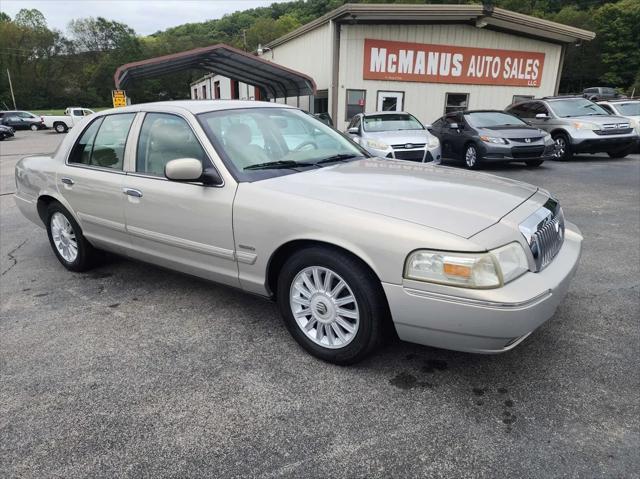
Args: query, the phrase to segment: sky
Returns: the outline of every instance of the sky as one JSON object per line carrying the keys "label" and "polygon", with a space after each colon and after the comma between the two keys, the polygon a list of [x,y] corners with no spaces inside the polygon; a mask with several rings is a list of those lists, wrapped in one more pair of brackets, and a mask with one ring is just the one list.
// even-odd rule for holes
{"label": "sky", "polygon": [[13,18],[18,11],[23,8],[29,9],[34,8],[40,10],[47,20],[48,26],[65,32],[70,19],[99,16],[124,23],[131,27],[140,35],[147,35],[173,26],[219,18],[228,13],[272,4],[283,0],[0,0],[0,10],[8,14]]}

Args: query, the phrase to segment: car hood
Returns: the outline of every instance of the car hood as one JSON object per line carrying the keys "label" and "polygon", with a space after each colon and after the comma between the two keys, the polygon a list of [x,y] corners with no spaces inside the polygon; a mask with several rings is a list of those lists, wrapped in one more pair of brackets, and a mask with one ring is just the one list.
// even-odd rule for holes
{"label": "car hood", "polygon": [[396,131],[372,132],[365,132],[364,138],[369,138],[379,140],[391,145],[412,143],[417,144],[423,144],[427,142],[431,134],[426,130],[398,130]]}
{"label": "car hood", "polygon": [[515,126],[503,125],[505,126],[483,127],[477,127],[478,134],[504,138],[538,138],[547,134],[546,132],[534,127],[525,126],[519,125]]}
{"label": "car hood", "polygon": [[536,193],[536,187],[513,180],[446,167],[375,158],[369,158],[273,178],[258,182],[262,186],[281,192],[383,215],[433,228],[467,238],[492,225]]}
{"label": "car hood", "polygon": [[580,121],[594,123],[600,125],[610,124],[617,123],[629,123],[629,119],[621,116],[613,115],[601,115],[593,115],[575,116],[563,118],[576,121]]}

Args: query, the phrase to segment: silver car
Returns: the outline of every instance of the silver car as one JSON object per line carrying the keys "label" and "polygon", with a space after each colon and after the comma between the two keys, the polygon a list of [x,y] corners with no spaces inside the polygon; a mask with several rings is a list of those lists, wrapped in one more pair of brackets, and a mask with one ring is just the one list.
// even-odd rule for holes
{"label": "silver car", "polygon": [[378,157],[406,160],[417,162],[430,162],[441,163],[441,152],[439,139],[428,131],[426,127],[411,114],[403,112],[377,112],[368,114],[358,114],[353,117],[348,126],[347,133],[352,139],[363,147],[372,155]]}
{"label": "silver car", "polygon": [[524,183],[483,174],[472,174],[443,166],[373,158],[344,136],[298,109],[273,103],[228,101],[185,101],[136,105],[95,114],[73,129],[53,156],[30,156],[19,161],[15,169],[17,206],[27,218],[46,229],[54,254],[67,270],[83,271],[95,264],[98,250],[106,250],[191,274],[276,300],[290,334],[311,354],[333,363],[348,364],[362,359],[395,330],[401,339],[426,345],[479,353],[499,353],[515,347],[551,316],[566,293],[580,257],[582,237],[577,227],[565,221],[560,205],[548,192]]}
{"label": "silver car", "polygon": [[611,158],[623,158],[632,152],[638,143],[638,135],[628,119],[610,114],[603,108],[590,100],[579,97],[546,97],[536,100],[529,100],[512,105],[506,108],[507,112],[517,116],[534,126],[550,133],[556,145],[556,159],[561,160],[568,160],[576,153],[597,153],[606,152]]}

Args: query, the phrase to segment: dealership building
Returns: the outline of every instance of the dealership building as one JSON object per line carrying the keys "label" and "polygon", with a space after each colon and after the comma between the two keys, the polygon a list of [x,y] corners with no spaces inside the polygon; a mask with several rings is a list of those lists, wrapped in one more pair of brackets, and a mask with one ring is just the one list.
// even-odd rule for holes
{"label": "dealership building", "polygon": [[329,112],[338,129],[344,129],[352,116],[360,112],[389,111],[409,111],[424,122],[432,122],[446,112],[462,109],[502,109],[517,99],[557,94],[566,46],[594,39],[594,33],[565,25],[485,5],[347,4],[259,48],[257,53],[260,58],[312,78],[315,84],[313,95],[298,95],[275,98],[266,91],[214,73],[191,84],[192,98],[229,98],[268,99],[297,106],[314,113]]}

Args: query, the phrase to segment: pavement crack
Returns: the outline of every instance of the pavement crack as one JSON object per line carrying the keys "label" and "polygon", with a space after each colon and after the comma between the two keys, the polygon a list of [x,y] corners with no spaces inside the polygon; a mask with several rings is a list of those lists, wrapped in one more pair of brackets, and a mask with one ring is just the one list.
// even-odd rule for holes
{"label": "pavement crack", "polygon": [[0,274],[0,276],[3,276],[16,266],[18,262],[18,259],[14,256],[17,251],[28,242],[28,238],[21,243],[12,250],[6,254],[12,263],[9,267]]}

